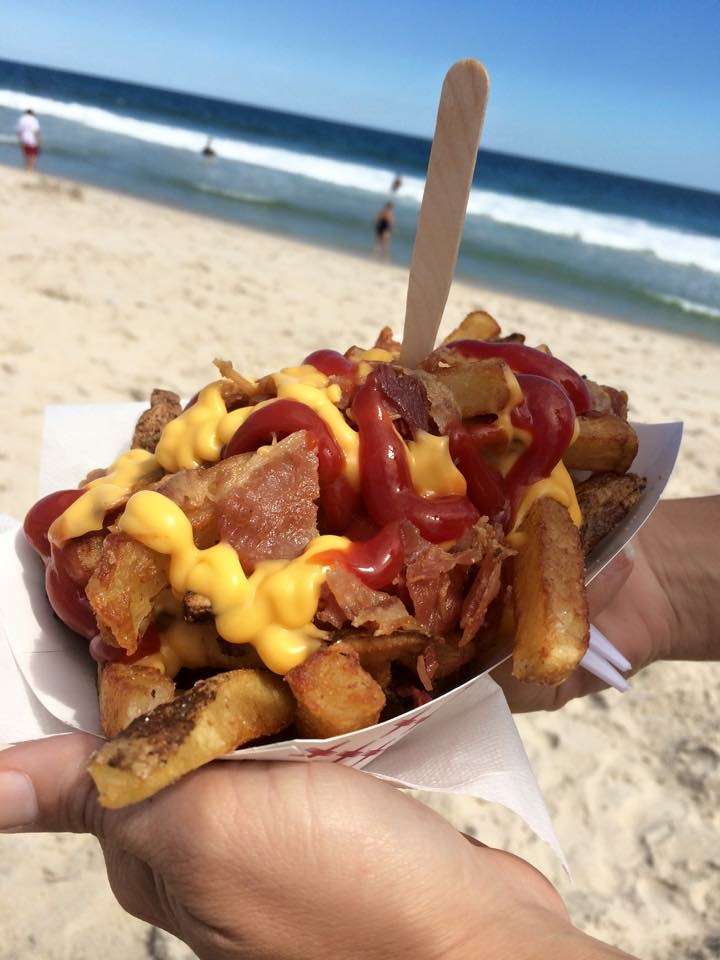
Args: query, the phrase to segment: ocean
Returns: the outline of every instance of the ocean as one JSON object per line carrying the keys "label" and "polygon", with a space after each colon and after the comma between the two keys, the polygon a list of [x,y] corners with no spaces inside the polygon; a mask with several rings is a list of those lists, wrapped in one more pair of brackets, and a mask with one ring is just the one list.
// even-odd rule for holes
{"label": "ocean", "polygon": [[[429,140],[199,96],[0,60],[0,164],[17,165],[20,157],[13,132],[19,111],[32,107],[40,119],[43,134],[42,171],[368,256],[371,250],[373,217],[389,196],[393,177],[401,175],[391,256],[399,263],[409,263],[430,144]],[[458,264],[458,275],[493,288],[720,341],[720,194],[504,154],[482,148],[479,155]],[[200,154],[209,135],[218,157],[209,161]]]}

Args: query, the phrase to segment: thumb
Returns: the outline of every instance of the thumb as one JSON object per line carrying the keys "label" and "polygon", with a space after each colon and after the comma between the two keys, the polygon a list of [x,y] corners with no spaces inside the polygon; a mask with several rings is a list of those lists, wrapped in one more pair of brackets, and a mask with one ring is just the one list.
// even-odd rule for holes
{"label": "thumb", "polygon": [[86,770],[90,756],[103,742],[97,738],[79,733],[52,737],[22,744],[0,751],[0,830],[7,832],[68,832],[100,834],[103,812],[97,801],[94,785]]}

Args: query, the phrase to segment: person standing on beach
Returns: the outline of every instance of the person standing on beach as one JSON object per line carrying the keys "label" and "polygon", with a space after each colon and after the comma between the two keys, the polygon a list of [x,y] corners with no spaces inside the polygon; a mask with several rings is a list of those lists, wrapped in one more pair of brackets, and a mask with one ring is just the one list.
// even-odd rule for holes
{"label": "person standing on beach", "polygon": [[24,160],[25,168],[29,171],[33,171],[37,161],[41,139],[39,122],[32,109],[27,109],[17,122],[16,131]]}
{"label": "person standing on beach", "polygon": [[394,224],[394,203],[388,202],[383,207],[378,214],[375,220],[375,232],[376,238],[375,247],[375,251],[382,259],[389,259],[389,253],[390,241]]}

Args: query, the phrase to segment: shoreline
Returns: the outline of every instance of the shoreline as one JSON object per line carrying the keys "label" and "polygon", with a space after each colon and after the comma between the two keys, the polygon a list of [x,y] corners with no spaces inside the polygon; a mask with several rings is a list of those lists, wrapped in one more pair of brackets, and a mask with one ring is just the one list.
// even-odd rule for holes
{"label": "shoreline", "polygon": [[[513,270],[522,276],[523,272],[514,260],[495,259],[494,278],[479,278],[463,268],[462,254],[455,274],[458,282],[500,295],[536,302],[546,307],[590,313],[601,318],[625,323],[641,330],[656,331],[715,345],[720,344],[720,318],[688,309],[639,289],[616,289],[579,278],[565,281],[535,271],[533,262],[528,261],[524,275],[533,278],[528,284],[512,279]],[[69,173],[44,173],[41,159],[37,174],[55,181],[76,185],[81,189],[96,190],[218,223],[230,224],[252,232],[273,236],[282,241],[302,243],[325,251],[375,262],[371,249],[371,230],[369,224],[367,248],[351,244],[336,245],[319,234],[305,235],[288,220],[284,231],[270,223],[256,224],[247,213],[254,209],[253,204],[216,196],[217,210],[208,209],[210,197],[188,193],[177,199],[145,190],[140,182],[136,191],[118,183],[105,183]],[[222,206],[231,209],[237,202],[246,209],[246,218],[222,214]],[[0,163],[0,170],[20,172],[19,166],[3,159]],[[410,263],[399,257],[392,265],[407,270]],[[589,308],[582,301],[585,295],[596,305]],[[497,278],[502,274],[508,282]]]}
{"label": "shoreline", "polygon": [[[146,399],[152,388],[162,385],[188,396],[213,377],[212,357],[232,358],[237,370],[254,374],[297,363],[314,348],[371,344],[385,323],[400,331],[405,305],[407,270],[101,189],[0,167],[0,223],[8,252],[0,260],[0,428],[0,511],[21,517],[35,497],[43,406],[49,403],[99,403]],[[549,851],[506,810],[465,797],[422,797],[458,828],[530,860],[558,885],[575,922],[583,929],[647,960],[678,956],[712,957],[709,933],[720,914],[718,891],[720,812],[715,801],[720,755],[713,747],[713,705],[720,687],[720,664],[659,663],[633,680],[632,693],[622,696],[612,691],[576,702],[559,712],[518,717],[518,726],[577,882],[572,887]],[[649,422],[683,419],[687,428],[680,459],[668,491],[671,496],[704,495],[720,488],[720,346],[457,282],[451,290],[442,330],[450,330],[471,309],[484,308],[497,317],[505,332],[524,331],[530,345],[546,342],[558,356],[596,380],[628,390],[632,418]],[[127,917],[111,899],[98,846],[86,837],[41,835],[7,837],[0,877],[0,921],[9,955],[35,954],[51,960],[160,956],[190,959],[192,954],[165,935]],[[88,437],[88,469],[93,468],[93,437]],[[42,914],[39,903],[52,903],[53,909]]]}

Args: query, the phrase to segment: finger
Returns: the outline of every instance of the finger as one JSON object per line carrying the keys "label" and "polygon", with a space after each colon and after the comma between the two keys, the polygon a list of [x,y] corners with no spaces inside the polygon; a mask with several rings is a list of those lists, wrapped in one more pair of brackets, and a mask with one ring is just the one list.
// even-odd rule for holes
{"label": "finger", "polygon": [[0,830],[20,832],[87,832],[99,835],[102,815],[92,782],[86,770],[89,758],[102,742],[96,738],[79,733],[52,737],[15,746],[0,752]]}

